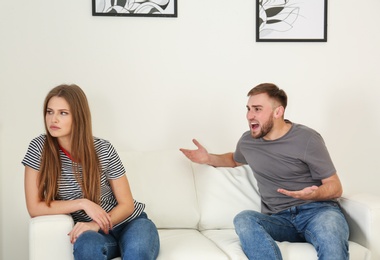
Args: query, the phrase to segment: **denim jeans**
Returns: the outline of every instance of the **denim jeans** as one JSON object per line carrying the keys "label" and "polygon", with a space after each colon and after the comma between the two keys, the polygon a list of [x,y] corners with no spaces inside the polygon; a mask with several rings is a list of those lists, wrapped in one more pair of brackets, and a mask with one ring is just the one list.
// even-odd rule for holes
{"label": "denim jeans", "polygon": [[109,234],[106,234],[101,231],[97,232],[93,231],[87,231],[80,235],[74,245],[74,258],[77,260],[101,260],[110,259],[121,256],[122,260],[147,260],[156,259],[159,251],[159,238],[157,229],[153,222],[147,218],[147,214],[143,212],[139,217],[127,223],[124,223],[111,230]]}
{"label": "denim jeans", "polygon": [[282,259],[281,253],[279,248],[275,241],[304,242],[310,243],[315,247],[319,260],[324,260],[328,259],[335,260],[342,260],[349,259],[348,244],[349,230],[348,225],[338,203],[333,201],[325,201],[321,202],[313,202],[299,206],[292,207],[281,212],[271,215],[266,215],[255,211],[247,210],[238,214],[234,219],[235,230],[239,237],[244,252],[250,260],[278,260]]}

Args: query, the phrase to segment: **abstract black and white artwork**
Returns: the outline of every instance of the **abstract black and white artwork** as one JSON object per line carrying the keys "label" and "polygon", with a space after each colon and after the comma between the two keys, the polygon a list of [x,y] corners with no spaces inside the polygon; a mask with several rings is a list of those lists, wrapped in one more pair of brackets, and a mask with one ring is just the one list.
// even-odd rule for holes
{"label": "abstract black and white artwork", "polygon": [[177,17],[177,0],[92,0],[92,12],[93,16],[127,16],[160,17]]}
{"label": "abstract black and white artwork", "polygon": [[273,42],[277,41],[282,42],[301,42],[305,41],[316,42],[327,42],[327,0],[256,0],[256,42]]}

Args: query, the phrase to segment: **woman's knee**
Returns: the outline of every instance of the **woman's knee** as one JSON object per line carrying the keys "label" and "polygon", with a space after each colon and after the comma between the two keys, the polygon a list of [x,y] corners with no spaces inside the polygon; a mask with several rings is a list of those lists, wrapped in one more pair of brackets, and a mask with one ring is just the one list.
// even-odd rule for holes
{"label": "woman's knee", "polygon": [[86,231],[80,235],[74,244],[74,257],[79,260],[82,259],[101,259],[107,256],[108,253],[106,244],[102,235],[97,232],[93,231]]}
{"label": "woman's knee", "polygon": [[124,230],[121,238],[120,239],[120,245],[122,254],[124,259],[156,259],[158,254],[160,245],[158,232],[156,227],[153,222],[149,219],[145,217],[141,217],[132,221]]}

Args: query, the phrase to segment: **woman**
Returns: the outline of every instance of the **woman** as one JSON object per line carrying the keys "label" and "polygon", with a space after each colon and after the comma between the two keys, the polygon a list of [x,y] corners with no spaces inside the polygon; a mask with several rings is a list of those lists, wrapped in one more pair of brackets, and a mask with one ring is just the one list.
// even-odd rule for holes
{"label": "woman", "polygon": [[61,85],[52,89],[45,98],[44,107],[45,126],[46,134],[41,135],[32,140],[22,162],[25,167],[25,189],[27,209],[31,217],[54,214],[72,214],[75,224],[68,236],[73,246],[75,259],[110,259],[120,256],[124,259],[157,259],[159,248],[159,239],[156,227],[153,222],[149,220],[144,212],[145,205],[134,200],[126,177],[124,168],[117,153],[112,145],[108,141],[92,136],[91,115],[87,99],[81,88],[75,85]]}

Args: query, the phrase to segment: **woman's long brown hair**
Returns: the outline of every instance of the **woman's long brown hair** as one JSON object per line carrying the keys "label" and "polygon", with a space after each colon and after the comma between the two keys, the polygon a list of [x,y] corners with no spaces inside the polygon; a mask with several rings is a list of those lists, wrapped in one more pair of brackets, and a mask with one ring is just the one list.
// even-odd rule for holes
{"label": "woman's long brown hair", "polygon": [[[49,207],[53,200],[57,199],[58,191],[58,183],[61,175],[62,165],[60,157],[58,140],[49,134],[46,123],[46,115],[48,102],[53,97],[60,97],[65,99],[69,105],[70,110],[72,117],[71,142],[71,155],[74,159],[73,168],[74,173],[81,186],[84,197],[98,204],[100,203],[100,177],[101,169],[96,151],[95,150],[93,137],[90,111],[87,99],[85,94],[79,86],[75,85],[61,85],[52,89],[45,98],[43,111],[44,117],[46,136],[46,140],[43,148],[38,186],[40,199],[45,201]],[[81,165],[82,173],[78,171],[78,163]]]}

